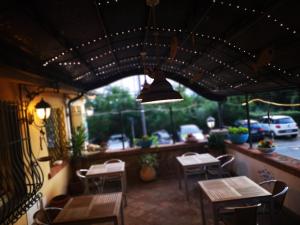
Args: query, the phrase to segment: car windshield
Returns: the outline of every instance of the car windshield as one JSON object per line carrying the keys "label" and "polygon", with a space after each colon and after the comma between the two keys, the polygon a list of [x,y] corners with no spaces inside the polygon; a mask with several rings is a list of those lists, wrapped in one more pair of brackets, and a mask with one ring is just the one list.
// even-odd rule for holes
{"label": "car windshield", "polygon": [[[111,136],[109,139],[109,141],[122,141],[122,135],[114,135],[116,136]],[[125,135],[124,137],[124,141],[126,139]]]}
{"label": "car windshield", "polygon": [[[238,120],[237,125],[242,125],[243,126],[248,124],[248,121],[246,120],[242,120],[244,121],[239,121]],[[258,122],[256,121],[251,120],[250,123],[252,125],[258,125]]]}
{"label": "car windshield", "polygon": [[168,133],[164,132],[161,132],[159,133],[160,137],[165,138],[169,138],[169,137]]}
{"label": "car windshield", "polygon": [[199,133],[200,131],[198,127],[194,126],[184,126],[182,127],[181,128],[181,133],[184,134],[195,133]]}
{"label": "car windshield", "polygon": [[274,123],[277,124],[283,124],[294,123],[293,119],[291,118],[280,118],[282,119],[278,119],[274,120]]}

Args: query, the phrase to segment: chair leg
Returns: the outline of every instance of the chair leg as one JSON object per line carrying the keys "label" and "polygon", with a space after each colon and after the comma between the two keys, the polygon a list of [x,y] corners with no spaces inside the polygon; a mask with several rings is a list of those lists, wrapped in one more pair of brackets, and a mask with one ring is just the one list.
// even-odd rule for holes
{"label": "chair leg", "polygon": [[186,172],[184,172],[184,181],[185,187],[186,197],[187,201],[189,201],[189,197],[188,182],[188,178]]}

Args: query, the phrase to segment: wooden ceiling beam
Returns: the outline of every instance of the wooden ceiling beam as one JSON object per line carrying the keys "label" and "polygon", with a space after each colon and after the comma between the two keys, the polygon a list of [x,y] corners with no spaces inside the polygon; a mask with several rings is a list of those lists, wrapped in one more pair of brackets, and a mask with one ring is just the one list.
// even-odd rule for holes
{"label": "wooden ceiling beam", "polygon": [[42,67],[39,59],[35,58],[35,56],[31,55],[26,52],[22,51],[20,48],[15,46],[10,43],[7,43],[3,41],[0,41],[0,48],[2,52],[0,55],[0,64],[10,67],[14,68],[19,71],[24,71],[24,74],[28,73],[35,74],[48,82],[50,80],[55,83],[60,82],[72,86],[76,88],[80,88],[80,86],[74,82],[72,80],[69,74],[59,68],[52,66],[50,66],[47,70],[43,67]]}
{"label": "wooden ceiling beam", "polygon": [[27,16],[29,16],[32,20],[34,22],[39,26],[58,42],[63,47],[67,50],[71,49],[73,50],[69,52],[73,55],[73,57],[78,59],[80,61],[81,65],[84,65],[88,70],[89,73],[90,71],[93,75],[95,70],[91,64],[84,59],[81,55],[81,54],[69,40],[58,30],[42,15],[36,7],[35,3],[33,0],[27,1],[25,2],[21,0],[17,0],[22,7]]}
{"label": "wooden ceiling beam", "polygon": [[[260,15],[260,16],[255,19],[256,20],[248,19],[244,20],[240,21],[240,20],[234,25],[230,26],[230,28],[225,31],[222,36],[226,38],[223,38],[230,42],[231,41],[249,29],[260,21],[265,15]],[[211,55],[212,51],[218,51],[221,45],[217,45],[212,41],[211,41],[207,48],[203,52]],[[193,65],[197,64],[202,58],[204,56],[201,56],[195,59],[192,57],[188,65],[181,69],[187,70]],[[274,9],[279,7],[282,3],[283,2],[277,2],[275,5],[270,3],[269,2],[268,9],[265,11],[268,12],[274,10]],[[225,67],[220,65],[215,68],[214,71],[218,71],[216,69],[224,68]],[[234,60],[238,63],[244,63],[241,59],[236,59]],[[220,72],[224,70],[225,69],[221,69]]]}
{"label": "wooden ceiling beam", "polygon": [[115,61],[117,66],[118,66],[118,70],[120,74],[119,67],[120,67],[119,62],[119,61],[116,55],[112,50],[113,50],[110,38],[108,34],[107,33],[107,25],[105,23],[101,12],[96,1],[93,1],[93,4],[95,8],[98,20],[99,23],[104,32],[104,35],[107,35],[107,38],[106,38],[108,45],[107,43],[109,50],[110,50],[114,60]]}

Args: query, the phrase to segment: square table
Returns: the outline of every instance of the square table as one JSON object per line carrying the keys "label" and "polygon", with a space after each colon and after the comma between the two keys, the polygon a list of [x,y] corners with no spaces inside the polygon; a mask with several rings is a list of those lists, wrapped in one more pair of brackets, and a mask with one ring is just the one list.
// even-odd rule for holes
{"label": "square table", "polygon": [[115,163],[101,164],[91,165],[87,173],[86,174],[86,178],[89,179],[99,178],[102,179],[109,178],[120,177],[122,189],[122,191],[125,201],[125,206],[127,203],[126,193],[127,189],[127,183],[125,166],[125,162],[113,162]]}
{"label": "square table", "polygon": [[224,207],[224,205],[237,204],[235,203],[241,204],[248,203],[252,200],[262,202],[271,201],[272,194],[257,184],[246,176],[239,176],[237,177],[225,178],[202,181],[199,181],[198,183],[200,187],[200,200],[203,225],[206,225],[205,216],[203,201],[203,197],[206,196],[212,205],[214,225],[218,225],[218,211],[220,207]]}
{"label": "square table", "polygon": [[220,161],[211,155],[207,153],[203,153],[205,154],[199,154],[183,156],[176,157],[177,160],[179,164],[178,175],[179,187],[181,190],[181,181],[182,175],[183,173],[185,187],[186,199],[189,200],[188,182],[187,177],[190,171],[194,169],[200,169],[209,166],[217,165],[219,168],[219,172],[220,170]]}
{"label": "square table", "polygon": [[124,225],[124,220],[122,199],[122,195],[121,191],[116,193],[105,194],[97,195],[86,195],[74,197],[70,199],[51,224],[60,225],[65,225],[69,224],[84,225],[98,223],[113,222],[114,225],[119,225],[119,217],[121,217],[121,224]]}

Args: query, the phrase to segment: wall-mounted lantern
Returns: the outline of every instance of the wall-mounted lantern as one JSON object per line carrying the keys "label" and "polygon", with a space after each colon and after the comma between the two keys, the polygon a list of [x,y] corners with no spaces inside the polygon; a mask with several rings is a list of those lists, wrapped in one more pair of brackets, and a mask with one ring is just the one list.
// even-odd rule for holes
{"label": "wall-mounted lantern", "polygon": [[215,126],[215,118],[214,118],[210,116],[210,117],[207,118],[206,123],[207,121],[207,126],[211,129],[213,129]]}

